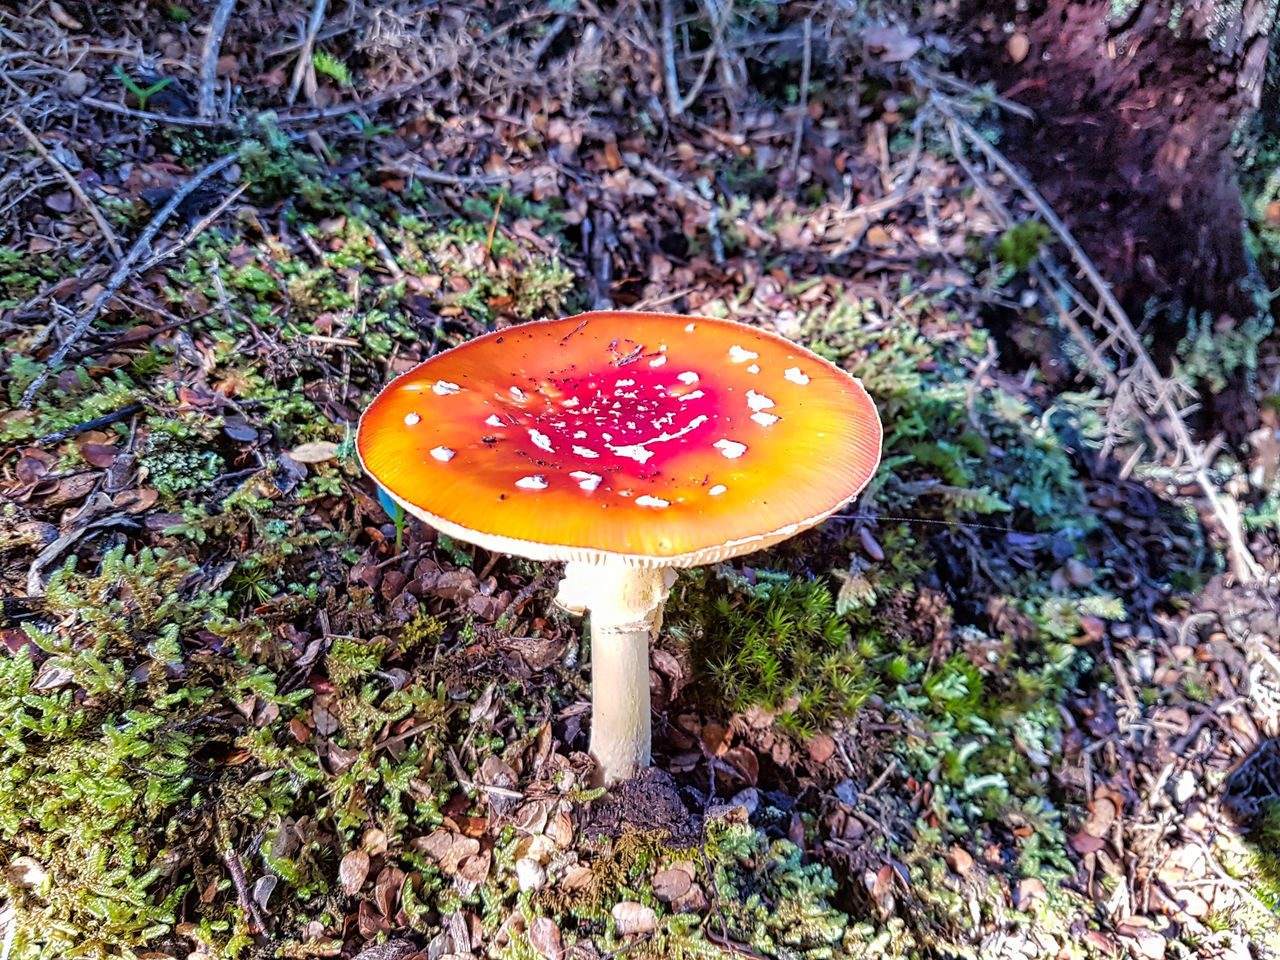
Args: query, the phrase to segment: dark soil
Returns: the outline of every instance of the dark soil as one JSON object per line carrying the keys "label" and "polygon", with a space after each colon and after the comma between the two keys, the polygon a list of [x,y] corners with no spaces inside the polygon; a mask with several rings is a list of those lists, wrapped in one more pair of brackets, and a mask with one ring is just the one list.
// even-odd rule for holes
{"label": "dark soil", "polygon": [[[1094,261],[1131,317],[1146,320],[1156,361],[1168,365],[1188,310],[1207,312],[1222,331],[1254,315],[1256,272],[1243,245],[1240,192],[1230,146],[1241,117],[1254,108],[1248,93],[1240,90],[1241,74],[1253,62],[1247,55],[1226,55],[1190,21],[1178,33],[1168,27],[1170,12],[1161,3],[1143,3],[1123,22],[1109,19],[1110,3],[1051,0],[1021,12],[981,3],[973,8],[977,36],[982,38],[969,55],[973,78],[992,81],[1000,94],[1033,110],[1035,122],[1009,117],[1002,149],[1018,160]],[[1205,422],[1238,437],[1256,425],[1247,401],[1241,403],[1239,383],[1219,397],[1207,397]],[[1010,51],[1019,52],[1024,39],[1027,52],[1015,62]]]}

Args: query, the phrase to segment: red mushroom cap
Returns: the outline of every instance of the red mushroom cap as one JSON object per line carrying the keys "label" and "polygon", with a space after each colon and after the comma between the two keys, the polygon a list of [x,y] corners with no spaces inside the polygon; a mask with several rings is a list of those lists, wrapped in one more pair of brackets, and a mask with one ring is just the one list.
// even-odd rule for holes
{"label": "red mushroom cap", "polygon": [[880,459],[881,425],[874,405],[858,380],[811,352],[771,333],[726,320],[649,313],[595,312],[564,319],[531,323],[488,334],[431,358],[389,384],[362,416],[356,445],[364,467],[404,508],[444,532],[495,550],[543,560],[617,561],[645,566],[693,566],[760,549],[816,524],[854,497],[872,477]]}

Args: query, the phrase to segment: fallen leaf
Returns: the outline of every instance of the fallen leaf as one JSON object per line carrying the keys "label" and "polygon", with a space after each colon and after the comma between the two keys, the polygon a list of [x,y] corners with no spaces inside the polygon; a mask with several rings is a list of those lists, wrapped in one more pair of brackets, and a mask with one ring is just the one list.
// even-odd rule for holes
{"label": "fallen leaf", "polygon": [[424,853],[431,861],[439,863],[449,852],[453,843],[453,834],[444,829],[438,829],[428,836],[415,838],[410,845],[414,850]]}
{"label": "fallen leaf", "polygon": [[335,458],[337,454],[338,444],[331,441],[314,441],[301,444],[288,452],[289,457],[297,462],[310,464],[324,462]]}
{"label": "fallen leaf", "polygon": [[658,872],[653,878],[652,887],[655,895],[659,900],[669,903],[687,893],[692,885],[692,879],[684,870],[676,869],[667,869]]}
{"label": "fallen leaf", "polygon": [[818,734],[811,739],[806,746],[811,759],[820,764],[825,763],[834,755],[836,745],[834,739],[826,734]]}
{"label": "fallen leaf", "polygon": [[1116,926],[1117,933],[1124,939],[1130,942],[1134,953],[1149,960],[1160,960],[1164,957],[1167,944],[1165,937],[1153,930],[1135,923],[1122,923]]}
{"label": "fallen leaf", "polygon": [[52,0],[49,4],[49,11],[51,16],[59,25],[71,30],[79,30],[83,29],[83,24],[77,19],[66,11],[66,9],[56,0]]}
{"label": "fallen leaf", "polygon": [[612,909],[611,914],[615,921],[618,933],[622,935],[644,933],[651,931],[656,928],[656,914],[652,908],[637,902],[625,901],[616,904]]}
{"label": "fallen leaf", "polygon": [[867,29],[862,32],[862,38],[868,49],[879,54],[882,62],[891,63],[909,60],[923,46],[920,40],[909,35],[897,27],[882,26]]}
{"label": "fallen leaf", "polygon": [[561,933],[554,920],[548,917],[537,917],[529,924],[528,937],[530,943],[541,955],[549,960],[562,960],[564,951]]}
{"label": "fallen leaf", "polygon": [[1029,51],[1029,41],[1025,33],[1017,32],[1010,36],[1006,44],[1006,48],[1011,60],[1015,64],[1021,63],[1026,57]]}
{"label": "fallen leaf", "polygon": [[135,515],[143,513],[150,509],[158,500],[159,496],[158,490],[146,487],[124,491],[114,496],[113,501],[116,508]]}
{"label": "fallen leaf", "polygon": [[947,863],[957,874],[964,875],[972,868],[974,861],[972,855],[962,848],[958,846],[953,846],[946,857]]}
{"label": "fallen leaf", "polygon": [[478,853],[481,845],[476,839],[455,835],[448,851],[440,860],[440,868],[442,873],[449,875],[456,873],[464,860]]}
{"label": "fallen leaf", "polygon": [[387,866],[381,870],[375,882],[374,900],[382,913],[389,917],[394,916],[399,898],[399,893],[403,886],[406,876],[405,872],[394,866]]}
{"label": "fallen leaf", "polygon": [[349,896],[354,896],[361,889],[368,874],[370,863],[369,855],[362,849],[349,851],[342,859],[339,869],[339,878],[342,889]]}
{"label": "fallen leaf", "polygon": [[63,213],[70,213],[75,207],[75,199],[72,193],[68,191],[61,191],[48,195],[44,200],[45,206],[56,212]]}
{"label": "fallen leaf", "polygon": [[389,932],[390,926],[389,922],[385,917],[380,915],[371,902],[367,900],[362,900],[359,905],[357,925],[360,933],[366,939],[372,939],[381,933]]}
{"label": "fallen leaf", "polygon": [[233,416],[225,418],[223,426],[224,432],[233,439],[240,442],[250,442],[257,439],[257,430],[242,418]]}
{"label": "fallen leaf", "polygon": [[95,467],[102,468],[110,467],[119,451],[116,447],[110,445],[93,443],[82,443],[78,447],[81,454],[88,463]]}
{"label": "fallen leaf", "polygon": [[1020,911],[1029,912],[1038,904],[1047,902],[1048,896],[1046,887],[1041,880],[1035,877],[1026,877],[1019,881],[1016,891],[1016,906]]}
{"label": "fallen leaf", "polygon": [[25,889],[31,889],[43,883],[48,874],[45,868],[35,858],[28,856],[19,856],[6,866],[5,873],[7,881],[14,886]]}

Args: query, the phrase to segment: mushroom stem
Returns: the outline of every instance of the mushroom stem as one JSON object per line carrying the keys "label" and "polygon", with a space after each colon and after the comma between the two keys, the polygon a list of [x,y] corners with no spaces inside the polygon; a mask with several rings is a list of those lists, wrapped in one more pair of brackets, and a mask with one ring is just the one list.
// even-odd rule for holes
{"label": "mushroom stem", "polygon": [[589,609],[591,617],[593,710],[589,751],[597,764],[597,783],[608,788],[632,777],[650,763],[651,723],[649,681],[649,644],[660,628],[663,608],[676,574],[671,568],[646,568],[607,562],[597,564],[568,562],[556,602],[575,614]]}

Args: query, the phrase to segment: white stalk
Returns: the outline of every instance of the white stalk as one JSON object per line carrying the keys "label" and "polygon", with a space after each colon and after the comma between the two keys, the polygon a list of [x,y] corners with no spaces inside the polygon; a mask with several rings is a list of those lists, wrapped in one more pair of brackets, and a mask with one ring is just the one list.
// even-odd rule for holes
{"label": "white stalk", "polygon": [[593,564],[569,562],[556,601],[574,614],[590,610],[592,643],[592,721],[589,751],[596,763],[598,784],[610,787],[630,778],[650,764],[651,727],[649,681],[649,645],[660,630],[663,606],[676,575],[671,568],[643,568],[614,563]]}

